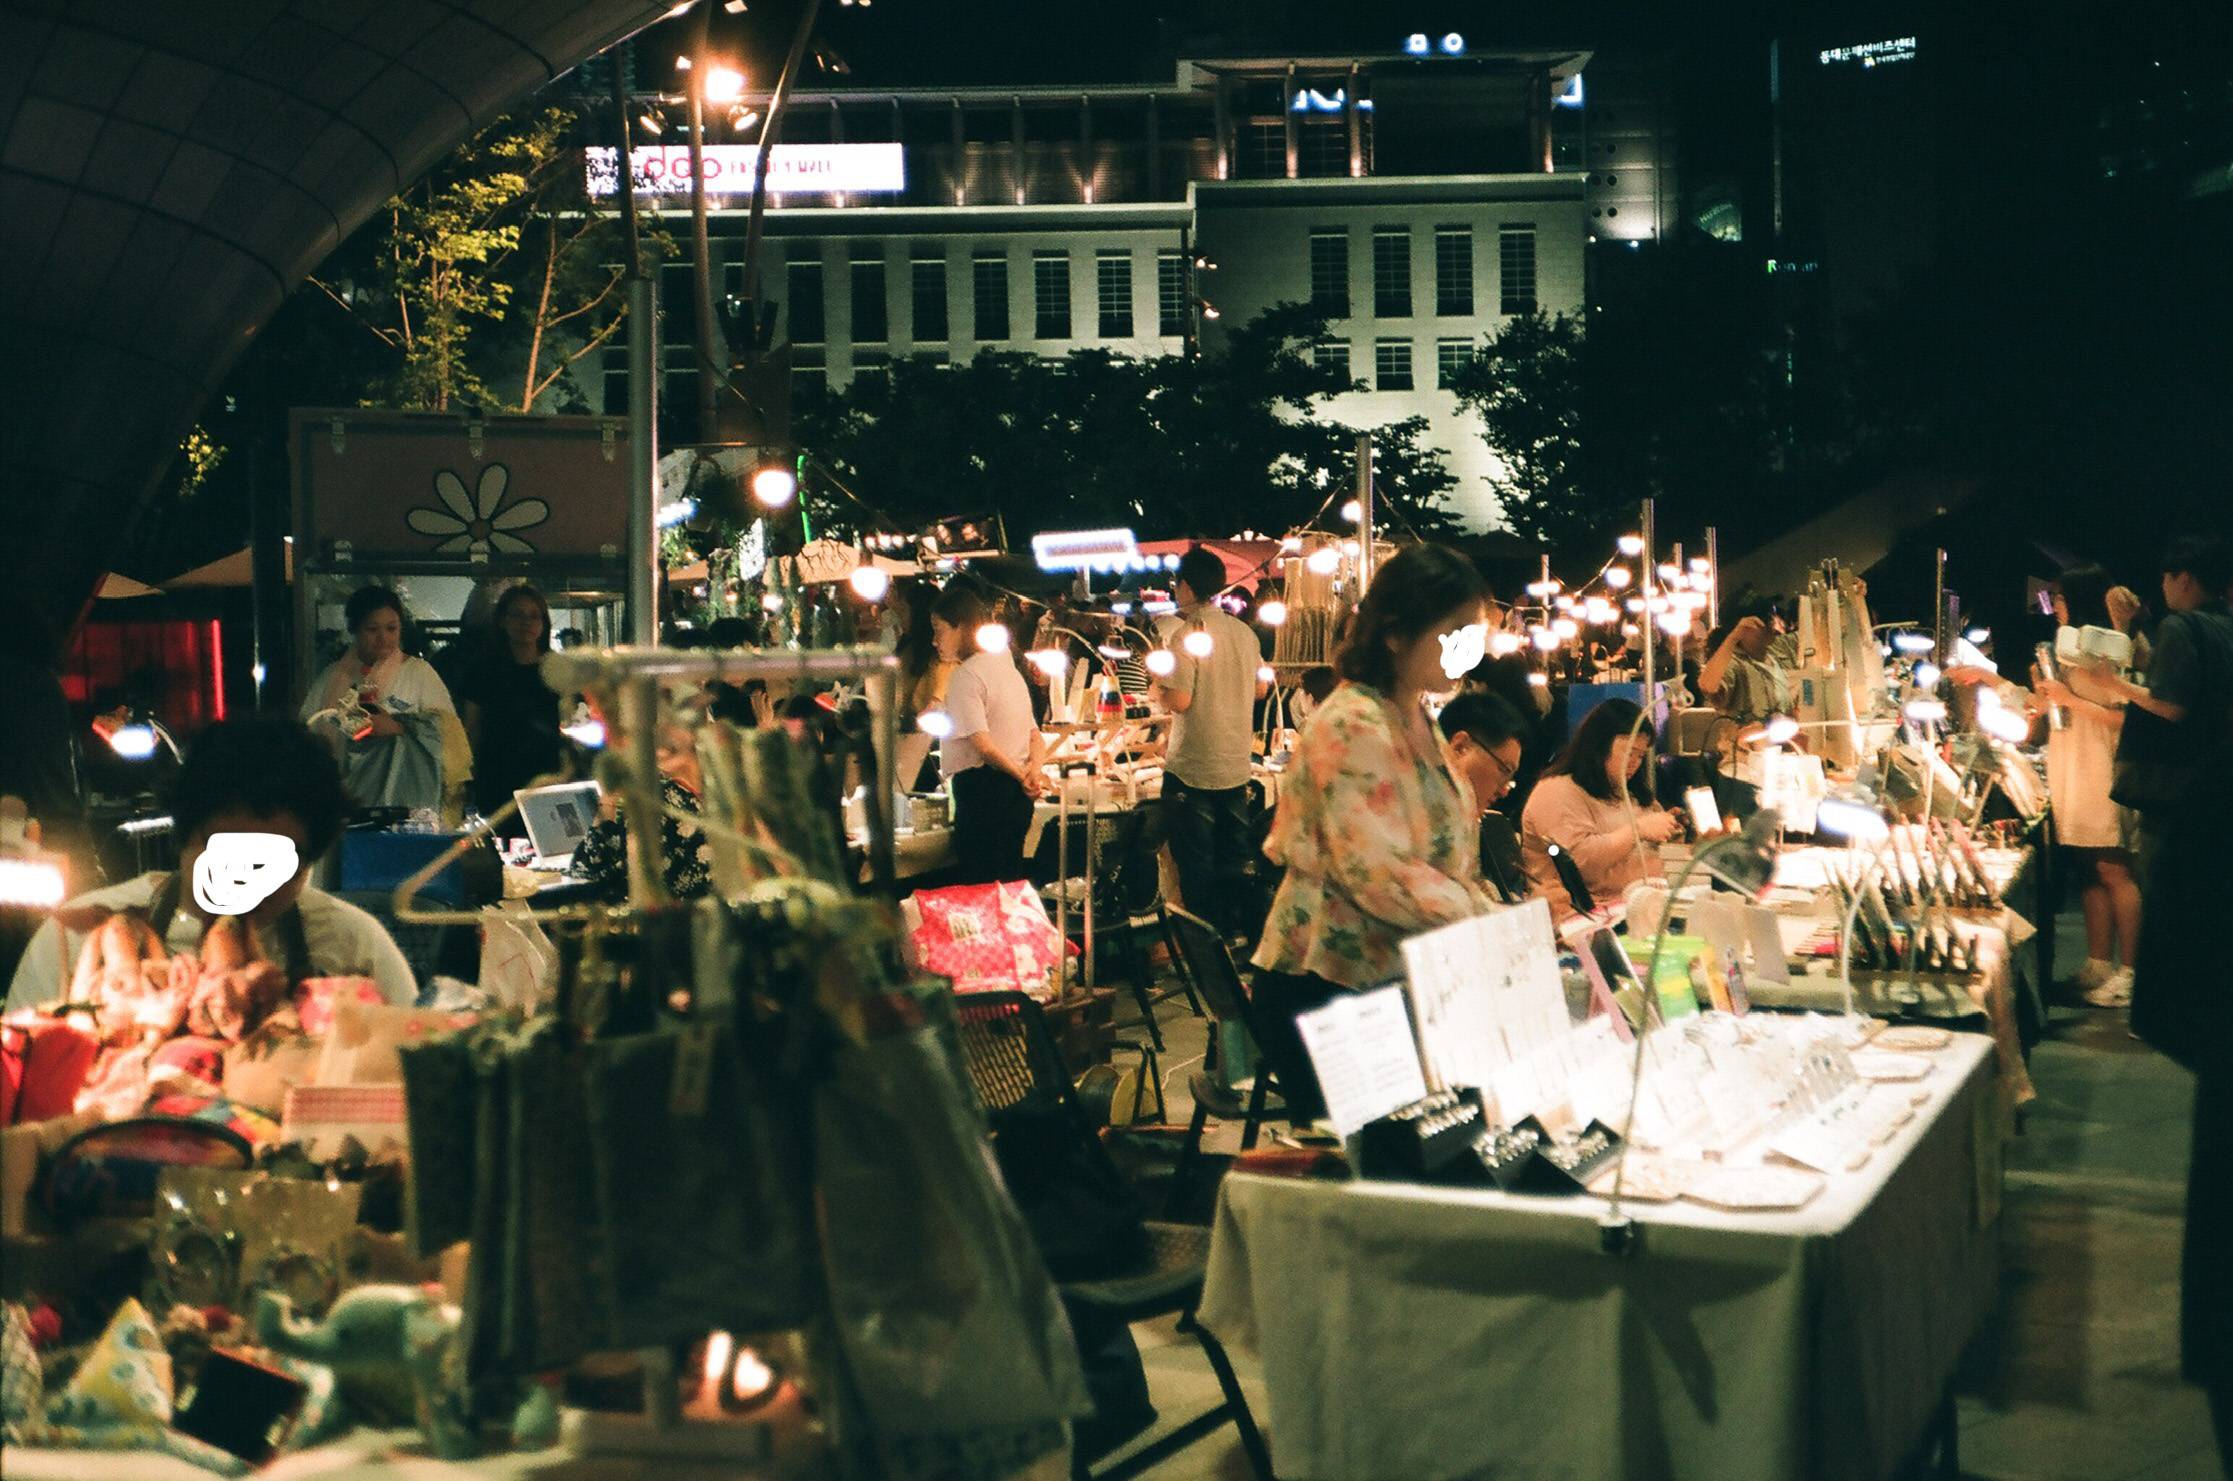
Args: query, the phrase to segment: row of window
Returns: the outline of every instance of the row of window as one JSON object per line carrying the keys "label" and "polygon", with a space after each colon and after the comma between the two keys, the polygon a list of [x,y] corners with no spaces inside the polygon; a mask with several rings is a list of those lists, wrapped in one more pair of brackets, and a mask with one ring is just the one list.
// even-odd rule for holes
{"label": "row of window", "polygon": [[[1377,339],[1373,346],[1373,389],[1381,391],[1409,391],[1418,389],[1414,371],[1414,345],[1408,338]],[[1471,338],[1442,338],[1435,342],[1435,388],[1450,388],[1462,366],[1477,352],[1477,343]],[[1345,380],[1353,379],[1350,344],[1344,340],[1325,340],[1312,346],[1312,361],[1317,368],[1334,370]]]}
{"label": "row of window", "polygon": [[[1408,318],[1414,314],[1412,286],[1412,232],[1408,226],[1383,226],[1372,229],[1373,313],[1377,318]],[[1473,228],[1466,224],[1434,227],[1435,316],[1470,317],[1475,313]],[[1342,228],[1312,229],[1309,239],[1310,294],[1313,307],[1332,318],[1350,315],[1349,233]],[[1531,224],[1507,224],[1498,229],[1498,312],[1509,315],[1533,312],[1536,305],[1535,227]]]}
{"label": "row of window", "polygon": [[[1048,249],[1032,254],[1032,339],[1067,340],[1076,337],[1070,252]],[[1095,326],[1100,339],[1129,339],[1136,336],[1132,252],[1122,248],[1098,250],[1095,260]],[[971,258],[971,336],[979,342],[1004,342],[1012,338],[1008,256],[988,250]],[[911,338],[918,343],[942,342],[952,338],[947,263],[943,254],[917,254],[909,263],[909,293],[913,312]],[[852,343],[883,344],[891,338],[885,264],[881,256],[857,258],[848,263]],[[787,264],[788,339],[800,345],[822,344],[826,337],[824,265],[816,259]],[[1188,333],[1189,294],[1185,262],[1180,251],[1166,249],[1157,256],[1157,335],[1178,338]]]}

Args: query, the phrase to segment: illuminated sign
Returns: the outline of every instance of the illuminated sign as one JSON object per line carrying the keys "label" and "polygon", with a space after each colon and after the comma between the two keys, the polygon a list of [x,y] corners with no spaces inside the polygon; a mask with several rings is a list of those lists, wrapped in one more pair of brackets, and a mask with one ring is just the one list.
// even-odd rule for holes
{"label": "illuminated sign", "polygon": [[[777,145],[770,160],[767,187],[770,194],[895,193],[905,190],[904,146],[893,143]],[[689,149],[680,146],[637,148],[631,154],[633,188],[638,195],[687,195],[691,186]],[[706,187],[709,195],[742,195],[751,192],[759,151],[756,145],[709,145],[702,149]],[[594,197],[609,197],[617,191],[617,149],[601,147],[585,150],[587,191]]]}
{"label": "illuminated sign", "polygon": [[[1298,89],[1291,101],[1291,111],[1298,113],[1312,112],[1327,113],[1339,113],[1346,104],[1346,89],[1338,89],[1329,97],[1318,89]],[[1374,105],[1371,99],[1360,99],[1356,106],[1360,111],[1371,111]]]}
{"label": "illuminated sign", "polygon": [[1414,56],[1428,56],[1438,49],[1445,55],[1454,56],[1462,55],[1466,48],[1465,38],[1460,33],[1450,32],[1440,37],[1438,42],[1426,33],[1411,33],[1406,39],[1403,48],[1406,54]]}
{"label": "illuminated sign", "polygon": [[1864,68],[1913,61],[1917,54],[1917,39],[1913,35],[1893,39],[1825,49],[1819,53],[1818,62],[1824,66],[1857,62]]}
{"label": "illuminated sign", "polygon": [[1128,529],[1102,529],[1083,531],[1042,533],[1033,537],[1034,556],[1041,569],[1049,571],[1070,571],[1087,570],[1114,571],[1137,568],[1140,557],[1134,533]]}

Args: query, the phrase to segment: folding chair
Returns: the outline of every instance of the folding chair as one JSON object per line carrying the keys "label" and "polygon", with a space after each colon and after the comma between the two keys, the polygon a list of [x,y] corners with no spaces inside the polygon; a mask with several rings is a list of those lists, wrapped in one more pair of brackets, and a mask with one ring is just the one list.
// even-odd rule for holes
{"label": "folding chair", "polygon": [[[1135,1267],[1110,1276],[1060,1284],[1064,1301],[1128,1324],[1176,1314],[1179,1331],[1197,1341],[1219,1384],[1224,1401],[1118,1463],[1096,1473],[1089,1457],[1073,1454],[1072,1481],[1122,1481],[1137,1476],[1230,1421],[1258,1481],[1273,1481],[1268,1452],[1222,1345],[1193,1319],[1206,1274],[1209,1232],[1201,1227],[1146,1221],[1147,1249]],[[1106,1161],[1106,1154],[1088,1127],[1039,1004],[1021,993],[981,993],[958,996],[956,1004],[963,1054],[998,1138],[1002,1114],[1026,1110],[1057,1112],[1081,1141],[1081,1155]]]}
{"label": "folding chair", "polygon": [[1268,1102],[1274,1076],[1263,1058],[1247,989],[1220,933],[1207,922],[1175,906],[1166,912],[1183,967],[1206,1003],[1213,1024],[1213,1044],[1226,1024],[1239,1026],[1254,1065],[1253,1084],[1246,1099],[1219,1074],[1206,1069],[1190,1075],[1189,1086],[1195,1107],[1165,1206],[1166,1216],[1176,1212],[1189,1190],[1190,1178],[1200,1159],[1200,1147],[1209,1115],[1242,1122],[1242,1150],[1254,1148],[1264,1119],[1279,1109]]}

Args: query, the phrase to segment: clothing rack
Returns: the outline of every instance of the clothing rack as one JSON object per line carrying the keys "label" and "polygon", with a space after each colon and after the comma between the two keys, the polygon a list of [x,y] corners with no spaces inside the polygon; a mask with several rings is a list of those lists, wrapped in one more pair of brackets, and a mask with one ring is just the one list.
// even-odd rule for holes
{"label": "clothing rack", "polygon": [[[545,682],[559,693],[598,689],[614,696],[611,716],[629,759],[628,806],[622,811],[628,837],[630,909],[662,904],[667,898],[661,867],[662,790],[654,743],[663,681],[865,680],[877,767],[866,810],[872,887],[881,898],[896,899],[896,867],[892,799],[896,786],[899,664],[895,653],[882,647],[857,645],[821,650],[683,650],[648,647],[561,651],[548,655],[541,666]],[[423,910],[415,900],[428,883],[517,809],[512,801],[396,886],[394,913],[398,920],[423,924],[479,922],[478,911]],[[605,907],[567,907],[567,913],[605,914]]]}

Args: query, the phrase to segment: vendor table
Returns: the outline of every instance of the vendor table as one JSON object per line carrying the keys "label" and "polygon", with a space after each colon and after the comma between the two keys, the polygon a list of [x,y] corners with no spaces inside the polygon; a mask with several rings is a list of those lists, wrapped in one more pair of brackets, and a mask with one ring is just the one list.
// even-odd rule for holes
{"label": "vendor table", "polygon": [[1200,1319],[1226,1343],[1259,1356],[1268,1390],[1272,1459],[1284,1481],[1420,1481],[1479,1476],[1615,1481],[1618,1477],[1870,1481],[1891,1476],[1943,1413],[1954,1364],[1994,1299],[2001,1130],[1987,1042],[1960,1035],[1935,1055],[1927,1104],[1860,1171],[1833,1178],[1807,1208],[1788,1214],[1727,1214],[1682,1203],[1631,1206],[1639,1238],[1626,1256],[1601,1252],[1597,1197],[1558,1199],[1386,1183],[1334,1183],[1231,1174],[1221,1191]]}

